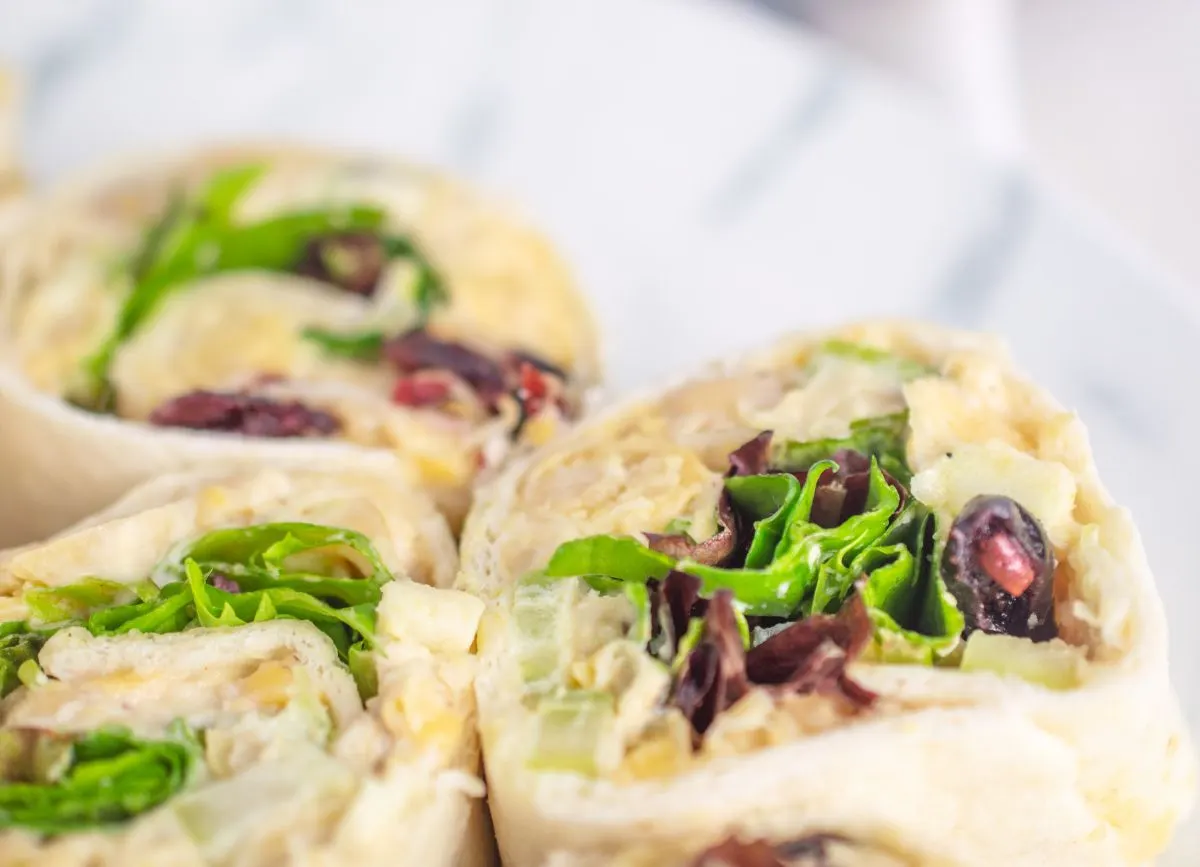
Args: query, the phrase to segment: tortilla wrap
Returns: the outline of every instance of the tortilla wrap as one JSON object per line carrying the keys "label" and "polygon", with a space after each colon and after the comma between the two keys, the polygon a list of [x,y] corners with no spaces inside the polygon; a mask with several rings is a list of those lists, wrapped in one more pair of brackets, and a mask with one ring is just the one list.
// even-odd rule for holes
{"label": "tortilla wrap", "polygon": [[[394,455],[413,482],[429,489],[454,525],[462,520],[475,476],[499,465],[510,451],[545,441],[580,406],[599,375],[595,327],[568,270],[546,239],[505,210],[455,181],[423,167],[368,154],[266,144],[214,147],[105,165],[25,207],[0,244],[0,472],[10,483],[0,512],[0,544],[39,538],[99,508],[135,484],[165,472],[208,467],[376,467]],[[526,377],[552,393],[530,402]],[[270,409],[269,428],[253,417]],[[487,379],[488,393],[471,376]]]}
{"label": "tortilla wrap", "polygon": [[[1145,864],[1161,851],[1192,802],[1195,757],[1167,676],[1166,620],[1133,520],[1102,488],[1081,421],[1016,372],[1003,345],[992,337],[909,322],[877,321],[794,337],[650,396],[617,406],[510,468],[480,492],[463,532],[458,586],[482,597],[490,606],[479,629],[481,673],[476,683],[490,805],[505,864],[677,863],[731,836],[783,845],[816,834],[837,835],[857,847],[839,854],[838,867],[865,867],[883,858],[924,867],[1055,864],[1059,867]],[[891,662],[875,619],[873,643],[843,671],[861,689],[806,694],[755,685],[697,738],[680,709],[683,684],[633,638],[639,610],[619,593],[596,591],[581,579],[547,581],[570,541],[605,533],[646,543],[686,518],[698,541],[718,532],[713,516],[733,450],[769,429],[777,442],[846,437],[856,419],[907,411],[900,456],[912,473],[911,497],[935,518],[939,542],[978,495],[1001,495],[1032,513],[1053,551],[1045,586],[1057,637],[1047,640],[951,630],[923,664]],[[945,580],[945,548],[935,548],[929,582]],[[848,709],[843,697],[865,691],[876,699]],[[875,575],[866,575],[847,600],[862,600]],[[943,587],[932,604],[959,606]]]}
{"label": "tortilla wrap", "polygon": [[[466,594],[445,588],[457,567],[453,536],[430,500],[394,473],[333,474],[266,471],[255,474],[196,473],[163,477],[134,490],[110,508],[43,542],[0,553],[0,637],[0,716],[0,865],[328,865],[488,865],[495,859],[483,801],[472,687],[474,634],[483,605]],[[94,794],[59,764],[63,742],[71,745],[70,761],[83,762],[85,746],[114,726],[135,742],[134,759],[159,749],[190,756],[187,773],[153,797],[126,781],[109,767]],[[343,646],[348,627],[310,612],[327,598],[343,598],[340,614],[363,615],[350,597],[336,597],[348,587],[355,593],[376,592],[367,606],[374,644]],[[172,593],[186,586],[191,606],[173,628],[161,625]],[[279,527],[274,548],[253,553],[244,546]],[[12,679],[23,639],[32,637],[34,654]],[[211,555],[230,559],[226,566],[200,565],[192,587],[192,565]],[[305,583],[325,574],[342,591]],[[131,606],[151,613],[129,621]],[[283,586],[314,588],[302,595]],[[18,789],[37,781],[37,793]]]}

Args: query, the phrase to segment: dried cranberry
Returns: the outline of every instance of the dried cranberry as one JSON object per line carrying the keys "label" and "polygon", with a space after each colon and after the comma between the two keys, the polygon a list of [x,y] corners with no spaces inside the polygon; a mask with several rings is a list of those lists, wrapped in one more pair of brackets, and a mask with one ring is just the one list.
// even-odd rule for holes
{"label": "dried cranberry", "polygon": [[765,841],[758,840],[747,842],[732,837],[707,849],[698,855],[692,863],[692,867],[785,867],[785,863],[779,856],[774,846]]}
{"label": "dried cranberry", "polygon": [[736,837],[731,837],[701,853],[693,863],[693,867],[831,867],[830,852],[831,847],[839,844],[852,845],[847,838],[836,834],[815,833],[799,839],[774,845],[764,840],[745,841]]}
{"label": "dried cranberry", "polygon": [[296,273],[332,284],[352,293],[367,296],[374,293],[386,263],[386,254],[381,240],[373,234],[364,232],[345,232],[324,235],[314,238],[307,243],[301,258],[295,268]]}
{"label": "dried cranberry", "polygon": [[504,364],[511,369],[519,369],[526,363],[533,365],[540,372],[564,381],[568,378],[567,373],[561,368],[530,352],[519,350],[514,350],[509,352]]}
{"label": "dried cranberry", "polygon": [[415,329],[386,342],[384,350],[386,358],[403,373],[410,374],[420,371],[443,370],[454,374],[469,384],[490,409],[494,409],[498,400],[506,391],[505,374],[497,362],[461,344],[436,339],[422,329]]}
{"label": "dried cranberry", "polygon": [[403,377],[397,381],[393,389],[392,399],[398,405],[418,408],[432,406],[440,406],[448,401],[451,391],[451,385],[444,377],[419,373],[409,376]]}
{"label": "dried cranberry", "polygon": [[543,410],[546,404],[549,390],[544,374],[532,363],[526,361],[521,363],[519,370],[519,383],[516,393],[517,398],[520,402],[526,416],[534,416]]}
{"label": "dried cranberry", "polygon": [[943,575],[966,618],[968,632],[974,630],[1047,640],[1056,634],[1053,616],[1053,578],[1055,567],[1053,551],[1039,522],[1019,504],[1007,496],[976,496],[966,505],[952,524],[942,562]]}
{"label": "dried cranberry", "polygon": [[154,410],[148,421],[160,426],[239,433],[249,436],[276,438],[326,436],[337,432],[340,427],[338,420],[328,413],[308,407],[297,401],[282,402],[248,394],[204,391],[195,391],[173,399]]}

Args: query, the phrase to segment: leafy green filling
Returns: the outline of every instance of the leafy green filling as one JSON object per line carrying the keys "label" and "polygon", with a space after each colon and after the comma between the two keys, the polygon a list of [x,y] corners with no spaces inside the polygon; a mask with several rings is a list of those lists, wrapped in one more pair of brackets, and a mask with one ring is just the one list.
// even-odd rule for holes
{"label": "leafy green filling", "polygon": [[[343,661],[349,664],[353,653],[361,676],[364,661],[356,658],[365,650],[376,648],[375,609],[382,596],[382,586],[393,578],[372,544],[363,534],[341,528],[305,523],[275,523],[215,531],[200,537],[156,569],[156,582],[137,584],[135,601],[119,601],[120,594],[133,595],[129,588],[99,579],[88,579],[66,587],[31,590],[25,595],[32,612],[55,628],[78,622],[95,635],[115,635],[129,632],[174,633],[195,626],[235,626],[283,618],[309,621],[332,639]],[[4,652],[0,648],[0,672],[4,671]]]}
{"label": "leafy green filling", "polygon": [[[848,437],[799,443],[785,442],[775,449],[772,465],[788,471],[728,478],[724,484],[744,527],[752,523],[753,533],[739,545],[744,554],[736,565],[709,565],[655,551],[633,537],[598,535],[563,543],[552,556],[544,572],[550,578],[582,577],[601,592],[614,592],[629,585],[664,579],[673,569],[700,578],[702,597],[723,589],[731,591],[738,609],[744,616],[792,621],[814,614],[836,612],[858,586],[875,628],[877,648],[885,659],[931,663],[956,647],[963,628],[963,618],[946,589],[933,550],[935,518],[924,505],[910,497],[902,504],[901,491],[888,477],[904,485],[912,477],[904,460],[906,415],[899,414],[855,422]],[[837,482],[838,456],[848,450],[871,457],[863,508],[834,526],[823,526],[814,520],[814,505],[821,490]],[[642,594],[630,595],[637,607]],[[646,616],[639,607],[639,622]]]}
{"label": "leafy green filling", "polygon": [[[375,612],[391,573],[365,535],[341,528],[292,521],[218,530],[193,540],[156,568],[153,578],[131,586],[91,576],[65,587],[29,589],[23,597],[31,612],[30,621],[0,624],[0,697],[20,685],[24,665],[36,665],[37,653],[54,630],[80,624],[97,636],[131,632],[168,633],[195,627],[234,626],[282,618],[306,620],[330,637],[366,699],[377,691],[372,651],[376,647]],[[186,785],[203,753],[196,735],[178,723],[164,741],[139,740],[121,729],[104,729],[70,740],[47,733],[0,730],[0,828],[17,827],[53,834],[124,821],[162,803]]]}
{"label": "leafy green filling", "polygon": [[834,338],[823,343],[814,357],[814,364],[818,364],[829,358],[841,359],[864,364],[890,371],[899,383],[936,373],[935,368],[868,345]]}
{"label": "leafy green filling", "polygon": [[319,345],[327,354],[339,356],[353,360],[371,362],[380,358],[387,337],[381,330],[371,330],[354,333],[342,333],[316,327],[308,327],[301,333],[304,338]]}
{"label": "leafy green filling", "polygon": [[[119,728],[102,729],[56,745],[59,753],[53,763],[29,762],[43,767],[19,768],[24,762],[19,755],[28,748],[20,742],[26,733],[10,730],[0,732],[0,768],[0,828],[19,827],[51,835],[125,821],[165,802],[188,783],[202,762],[202,747],[196,734],[180,723],[173,725],[168,740],[142,740]],[[38,732],[39,743],[31,751],[43,751],[53,736]]]}
{"label": "leafy green filling", "polygon": [[157,311],[169,296],[203,277],[240,270],[290,271],[296,268],[311,240],[335,233],[367,233],[378,237],[387,258],[407,258],[416,265],[418,276],[413,300],[422,323],[435,305],[446,301],[446,291],[437,273],[408,238],[384,231],[385,211],[375,206],[352,204],[280,214],[252,223],[236,223],[231,216],[237,201],[261,178],[266,166],[245,164],[216,173],[191,202],[175,195],[160,220],[149,228],[129,265],[132,286],[120,310],[114,330],[83,363],[83,382],[73,402],[97,411],[111,411],[115,399],[108,374],[118,349]]}
{"label": "leafy green filling", "polygon": [[908,468],[905,455],[908,420],[907,411],[857,420],[850,424],[850,432],[845,438],[827,438],[803,442],[784,440],[772,446],[771,464],[778,469],[796,471],[810,467],[819,462],[833,458],[838,451],[852,451],[876,459],[881,467],[907,488],[911,480],[911,472]]}

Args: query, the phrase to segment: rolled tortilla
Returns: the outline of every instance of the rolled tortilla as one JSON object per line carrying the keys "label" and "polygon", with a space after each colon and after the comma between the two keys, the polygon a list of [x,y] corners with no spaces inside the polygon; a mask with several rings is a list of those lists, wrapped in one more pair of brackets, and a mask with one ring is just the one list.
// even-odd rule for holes
{"label": "rolled tortilla", "polygon": [[[481,492],[464,530],[458,586],[488,600],[479,638],[481,675],[476,684],[492,814],[505,863],[651,863],[681,863],[730,837],[781,845],[816,835],[835,835],[857,846],[840,853],[838,867],[864,867],[884,857],[913,865],[1135,865],[1159,854],[1191,802],[1195,781],[1194,754],[1167,677],[1166,621],[1133,521],[1101,487],[1081,421],[1016,373],[1002,345],[992,337],[903,322],[868,322],[793,338],[668,390],[618,407],[509,469]],[[779,583],[747,604],[764,574],[725,579],[734,592],[732,610],[717,604],[719,584],[701,587],[707,613],[673,629],[676,645],[655,645],[668,634],[671,570],[721,579],[721,568],[703,570],[701,540],[719,540],[721,491],[734,489],[732,451],[772,431],[771,467],[822,480],[854,464],[845,447],[875,456],[864,510],[897,527],[911,508],[933,535],[860,561],[844,537],[842,566],[802,540],[832,537],[863,517],[816,518],[818,497],[805,524],[797,504],[777,547],[805,554],[773,574]],[[807,590],[786,618],[748,617],[753,650],[713,613],[778,609],[798,586]],[[906,609],[886,600],[886,576],[906,562],[913,595]],[[761,535],[740,510],[735,537],[748,564],[747,533]],[[647,607],[636,602],[638,581],[665,576]],[[893,447],[869,439],[899,418]],[[1011,523],[971,525],[999,508]],[[821,598],[842,575],[844,596]],[[787,644],[811,628],[820,642]],[[832,452],[837,471],[811,465]],[[840,485],[848,507],[854,488],[848,476]],[[792,680],[770,679],[771,661]],[[683,543],[690,553],[663,555]]]}
{"label": "rolled tortilla", "polygon": [[[244,475],[194,474],[167,476],[136,489],[114,506],[42,543],[0,553],[0,798],[0,864],[109,865],[485,865],[493,862],[493,843],[487,829],[475,725],[473,641],[483,604],[466,594],[445,588],[457,564],[452,534],[432,503],[396,474],[263,473]],[[120,739],[119,764],[88,763],[106,737]],[[186,603],[172,623],[172,600]]]}
{"label": "rolled tortilla", "polygon": [[575,413],[598,376],[597,341],[591,317],[564,263],[541,235],[464,186],[431,170],[378,156],[280,146],[220,147],[105,166],[54,191],[20,216],[0,247],[0,471],[9,485],[0,513],[0,543],[13,544],[44,536],[99,508],[142,480],[167,472],[218,465],[240,467],[380,466],[398,459],[414,482],[428,488],[455,525],[462,519],[476,473],[499,465],[514,445],[539,444]]}

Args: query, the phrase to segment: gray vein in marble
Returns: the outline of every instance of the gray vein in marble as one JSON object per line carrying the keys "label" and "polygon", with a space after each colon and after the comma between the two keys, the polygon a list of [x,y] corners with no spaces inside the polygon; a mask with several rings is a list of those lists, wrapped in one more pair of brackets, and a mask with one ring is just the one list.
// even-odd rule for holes
{"label": "gray vein in marble", "polygon": [[443,150],[448,163],[464,174],[473,175],[478,173],[492,144],[498,137],[507,113],[509,97],[505,71],[511,67],[511,56],[518,41],[519,34],[529,8],[528,0],[510,0],[493,4],[493,13],[487,25],[488,41],[478,56],[474,87],[468,91],[449,122]]}
{"label": "gray vein in marble", "polygon": [[826,122],[844,100],[849,80],[843,68],[835,63],[829,63],[811,84],[803,88],[790,105],[778,124],[736,164],[702,206],[707,222],[715,225],[732,223],[751,208],[767,192],[771,180],[778,175],[797,154],[799,150]]}
{"label": "gray vein in marble", "polygon": [[945,320],[959,326],[977,328],[983,326],[986,310],[1029,230],[1034,200],[1027,178],[1017,170],[1003,170],[994,182],[995,186],[986,215],[969,238],[959,249],[930,297],[926,311],[930,317]]}

